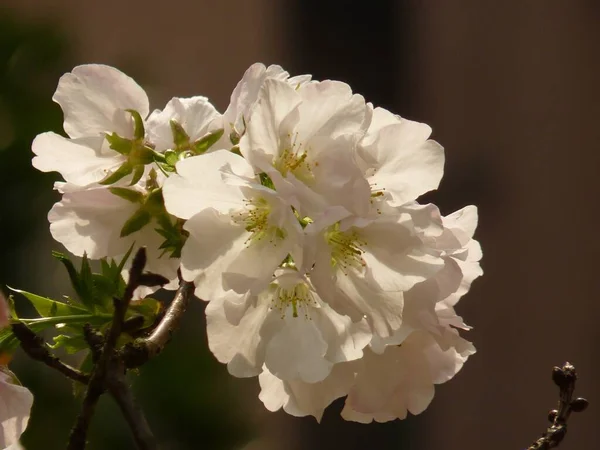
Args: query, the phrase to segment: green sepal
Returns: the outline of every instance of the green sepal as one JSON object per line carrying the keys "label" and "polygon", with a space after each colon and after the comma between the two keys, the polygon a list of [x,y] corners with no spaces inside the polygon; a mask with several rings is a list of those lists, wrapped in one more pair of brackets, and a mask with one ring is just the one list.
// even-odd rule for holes
{"label": "green sepal", "polygon": [[134,135],[135,139],[140,140],[145,137],[145,132],[143,120],[140,114],[136,110],[130,109],[125,110],[131,114],[134,121]]}
{"label": "green sepal", "polygon": [[133,171],[132,181],[128,184],[131,186],[137,184],[142,177],[144,173],[145,169],[144,165],[136,165]]}
{"label": "green sepal", "polygon": [[190,137],[184,129],[179,123],[174,120],[170,120],[170,125],[173,136],[173,141],[177,149],[184,148],[188,148],[190,144]]}
{"label": "green sepal", "polygon": [[144,195],[140,192],[136,190],[120,187],[110,187],[109,190],[111,193],[123,199],[133,203],[140,203],[144,200]]}
{"label": "green sepal", "polygon": [[234,129],[233,129],[230,134],[229,137],[231,143],[235,146],[236,146],[239,144],[240,140],[240,136],[238,132]]}
{"label": "green sepal", "polygon": [[179,159],[178,153],[172,150],[167,150],[164,155],[166,164],[167,164],[171,166],[175,166]]}
{"label": "green sepal", "polygon": [[224,129],[219,129],[215,131],[194,142],[193,147],[194,152],[199,155],[204,153],[222,137],[224,133]]}
{"label": "green sepal", "polygon": [[152,216],[149,211],[142,207],[135,212],[125,223],[122,228],[120,233],[120,237],[125,237],[141,229],[149,223],[151,222]]}
{"label": "green sepal", "polygon": [[113,184],[123,178],[132,173],[133,169],[132,165],[126,160],[116,171],[109,175],[99,182],[99,184],[104,185],[108,185]]}
{"label": "green sepal", "polygon": [[106,140],[108,141],[110,148],[123,155],[128,155],[131,151],[133,147],[133,141],[122,137],[115,133],[110,134],[106,134]]}
{"label": "green sepal", "polygon": [[41,317],[45,317],[66,316],[86,314],[89,312],[85,309],[60,302],[25,291],[8,287],[12,291],[22,295],[28,299]]}
{"label": "green sepal", "polygon": [[268,174],[264,172],[263,172],[259,174],[259,177],[261,185],[270,189],[275,190],[275,188],[274,184],[272,180]]}

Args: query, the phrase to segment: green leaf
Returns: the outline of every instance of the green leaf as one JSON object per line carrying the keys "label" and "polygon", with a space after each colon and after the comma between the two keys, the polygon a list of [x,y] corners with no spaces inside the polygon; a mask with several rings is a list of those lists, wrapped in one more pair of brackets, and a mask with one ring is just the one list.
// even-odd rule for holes
{"label": "green leaf", "polygon": [[109,190],[111,193],[117,196],[133,203],[140,203],[143,201],[144,195],[140,192],[136,190],[120,187],[110,187]]}
{"label": "green leaf", "polygon": [[79,300],[85,305],[88,310],[93,311],[95,303],[94,294],[94,288],[92,272],[88,257],[85,252],[81,264],[81,268],[79,274],[79,286],[80,284]]}
{"label": "green leaf", "polygon": [[144,317],[144,322],[141,328],[145,328],[152,325],[162,310],[162,303],[155,299],[147,297],[142,300],[130,306],[126,317],[131,317],[135,315],[140,315]]}
{"label": "green leaf", "polygon": [[134,135],[135,139],[143,139],[145,136],[145,132],[143,120],[140,114],[136,110],[130,109],[125,110],[131,114],[134,121]]}
{"label": "green leaf", "polygon": [[126,221],[121,230],[120,235],[121,237],[125,237],[141,229],[149,223],[151,222],[152,216],[150,212],[143,208],[140,208]]}
{"label": "green leaf", "polygon": [[114,184],[116,182],[120,180],[128,175],[132,173],[133,169],[132,165],[127,161],[126,161],[114,172],[99,182],[99,184],[106,185]]}
{"label": "green leaf", "polygon": [[193,144],[193,148],[196,154],[203,154],[223,136],[224,129],[219,129],[209,134],[197,141]]}
{"label": "green leaf", "polygon": [[176,148],[188,148],[190,144],[190,137],[184,129],[179,123],[174,120],[170,120],[170,125],[173,136],[173,140]]}
{"label": "green leaf", "polygon": [[[6,327],[1,329],[0,330],[0,353],[3,352],[12,353],[19,347],[20,343],[13,333],[11,327]],[[41,324],[35,325],[28,325],[31,330],[38,333],[49,327],[49,325]]]}
{"label": "green leaf", "polygon": [[126,263],[130,256],[131,256],[135,243],[133,243],[128,250],[119,264],[117,269],[117,273],[118,273],[120,277],[120,274],[125,266]]}
{"label": "green leaf", "polygon": [[128,155],[131,151],[133,147],[133,143],[131,140],[124,138],[114,133],[111,134],[107,134],[106,138],[109,143],[111,149],[112,149],[123,155]]}
{"label": "green leaf", "polygon": [[8,287],[12,291],[22,295],[30,301],[38,313],[43,317],[66,316],[86,314],[89,313],[85,309],[70,305],[21,290]]}
{"label": "green leaf", "polygon": [[58,259],[64,265],[67,270],[71,283],[75,291],[80,298],[82,294],[79,280],[79,276],[77,271],[68,256],[67,256],[62,253],[56,251],[52,251],[52,256]]}

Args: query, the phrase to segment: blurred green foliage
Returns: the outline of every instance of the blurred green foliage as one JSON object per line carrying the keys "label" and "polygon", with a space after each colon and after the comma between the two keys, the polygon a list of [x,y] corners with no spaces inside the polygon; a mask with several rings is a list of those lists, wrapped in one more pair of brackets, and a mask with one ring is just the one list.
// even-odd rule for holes
{"label": "blurred green foliage", "polygon": [[[52,272],[54,268],[35,273],[40,267],[37,261],[45,260],[57,265],[56,261],[35,253],[35,240],[47,239],[50,235],[39,236],[38,230],[45,230],[47,211],[57,197],[52,192],[52,181],[59,178],[54,174],[40,174],[31,167],[31,142],[37,134],[46,131],[62,132],[62,113],[51,98],[60,76],[74,66],[73,50],[59,28],[52,24],[28,24],[0,9],[0,201],[3,209],[0,215],[0,255],[0,283],[38,292],[39,277]],[[183,328],[160,356],[142,368],[139,376],[131,375],[131,381],[151,424],[164,449],[228,449],[249,440],[249,429],[227,386],[230,379],[224,367],[216,362],[206,343],[203,307],[199,302],[190,309]],[[11,367],[34,394],[35,400],[29,427],[23,437],[23,444],[29,450],[45,450],[64,449],[70,429],[78,412],[81,399],[74,397],[71,383],[43,365],[29,360],[18,352]],[[92,425],[89,449],[94,450],[106,449],[123,450],[135,448],[128,428],[111,398],[102,398]]]}

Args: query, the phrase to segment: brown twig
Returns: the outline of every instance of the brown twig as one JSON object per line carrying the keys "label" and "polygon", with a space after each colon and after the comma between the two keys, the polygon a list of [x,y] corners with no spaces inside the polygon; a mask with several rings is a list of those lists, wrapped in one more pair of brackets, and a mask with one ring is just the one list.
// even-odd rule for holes
{"label": "brown twig", "polygon": [[155,440],[149,425],[141,409],[137,403],[129,386],[128,386],[125,374],[125,367],[122,361],[119,361],[115,370],[111,371],[111,375],[107,381],[107,386],[112,396],[118,405],[130,427],[136,443],[139,449],[144,450],[157,450],[158,446]]}
{"label": "brown twig", "polygon": [[548,419],[551,424],[540,438],[533,443],[527,450],[546,450],[557,447],[561,443],[565,436],[567,431],[567,420],[572,412],[580,412],[586,409],[588,405],[588,401],[583,398],[572,398],[577,376],[574,366],[567,362],[560,367],[554,367],[552,375],[553,381],[560,389],[559,398],[558,409],[550,411]]}
{"label": "brown twig", "polygon": [[179,288],[173,300],[166,311],[162,319],[149,336],[145,338],[138,339],[124,348],[123,356],[126,366],[129,368],[139,367],[161,352],[171,338],[173,333],[178,329],[181,319],[193,295],[194,287],[193,283],[181,280]]}
{"label": "brown twig", "polygon": [[44,340],[23,323],[15,323],[11,326],[14,335],[19,341],[26,354],[33,359],[43,363],[49,367],[56,370],[67,377],[75,381],[86,384],[89,382],[89,376],[86,374],[64,363],[58,358],[51,354],[45,344]]}
{"label": "brown twig", "polygon": [[85,449],[87,438],[87,432],[99,398],[104,393],[110,369],[115,366],[116,360],[115,348],[122,329],[128,307],[133,297],[134,291],[139,285],[146,262],[146,253],[145,248],[139,248],[133,260],[129,275],[129,279],[122,299],[114,299],[114,311],[112,323],[104,339],[104,343],[100,354],[94,366],[84,399],[82,409],[71,432],[67,450],[81,450]]}

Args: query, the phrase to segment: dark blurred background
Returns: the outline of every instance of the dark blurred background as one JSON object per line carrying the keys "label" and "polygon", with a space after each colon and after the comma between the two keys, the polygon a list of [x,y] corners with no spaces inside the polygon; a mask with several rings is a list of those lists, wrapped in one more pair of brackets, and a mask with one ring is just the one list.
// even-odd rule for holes
{"label": "dark blurred background", "polygon": [[[402,422],[368,425],[350,424],[339,420],[340,401],[330,408],[319,426],[313,419],[266,412],[257,397],[258,381],[234,379],[207,351],[201,304],[188,314],[186,324],[162,356],[144,367],[132,380],[164,449],[244,449],[248,450],[311,449],[523,449],[545,429],[547,411],[555,406],[556,390],[550,379],[551,366],[570,360],[581,372],[577,392],[592,401],[588,411],[573,418],[563,449],[598,449],[599,359],[600,237],[597,203],[600,196],[600,2],[592,0],[444,0],[359,2],[314,0],[152,1],[0,0],[0,115],[1,283],[57,296],[65,292],[66,277],[49,252],[61,247],[50,239],[45,215],[57,197],[50,191],[55,176],[38,174],[30,168],[30,142],[38,132],[61,129],[61,110],[50,100],[60,75],[78,64],[93,62],[112,64],[135,78],[148,91],[153,107],[161,107],[171,96],[207,95],[222,112],[228,104],[228,96],[246,68],[255,61],[281,64],[293,74],[311,73],[318,79],[343,79],[371,102],[434,127],[434,136],[446,149],[446,174],[439,191],[425,196],[447,213],[470,203],[480,206],[478,237],[484,247],[484,274],[459,306],[459,312],[475,328],[467,336],[479,349],[454,380],[437,388],[436,397],[427,412]],[[62,449],[79,406],[68,383],[18,354],[13,368],[37,396],[30,427],[23,439],[28,450]],[[117,409],[107,398],[93,424],[92,449],[130,449],[134,446]]]}

